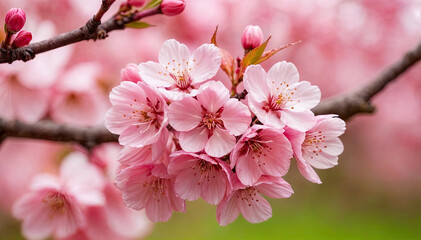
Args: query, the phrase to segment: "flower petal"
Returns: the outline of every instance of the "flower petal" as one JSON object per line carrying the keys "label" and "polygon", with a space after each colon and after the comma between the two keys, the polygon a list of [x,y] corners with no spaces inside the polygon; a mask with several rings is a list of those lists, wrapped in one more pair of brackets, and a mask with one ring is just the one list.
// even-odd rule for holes
{"label": "flower petal", "polygon": [[213,134],[209,139],[205,147],[205,151],[209,156],[216,157],[221,157],[227,154],[233,149],[237,139],[226,130],[223,130],[217,127],[213,130]]}
{"label": "flower petal", "polygon": [[179,137],[180,145],[183,150],[187,152],[198,152],[204,149],[209,138],[208,136],[210,131],[206,128],[202,126],[202,127],[195,128],[189,131],[185,132],[181,132]]}
{"label": "flower petal", "polygon": [[263,68],[259,65],[252,65],[248,67],[247,68],[244,74],[244,86],[248,93],[251,94],[254,99],[258,102],[262,102],[267,100],[270,94],[270,90],[267,83],[266,82],[266,73]]}
{"label": "flower petal", "polygon": [[230,96],[229,95],[229,90],[220,82],[210,81],[200,87],[196,96],[201,105],[205,108],[208,112],[215,113],[221,108],[223,107],[225,103],[229,100]]}
{"label": "flower petal", "polygon": [[155,62],[149,61],[145,63],[142,63],[138,66],[140,78],[149,85],[151,86],[158,87],[168,87],[172,86],[175,82],[173,78],[171,77],[169,73],[161,64]]}
{"label": "flower petal", "polygon": [[196,100],[191,97],[186,97],[181,100],[174,102],[170,105],[168,109],[169,111],[168,115],[170,124],[175,130],[180,131],[189,131],[198,126],[202,119],[202,109],[200,103]]}
{"label": "flower petal", "polygon": [[283,62],[279,62],[272,66],[267,75],[267,83],[271,91],[272,96],[276,96],[284,90],[287,86],[288,85],[290,85],[299,81],[299,74],[294,64],[290,63],[291,62],[281,61]]}
{"label": "flower petal", "polygon": [[190,75],[192,79],[192,85],[197,83],[202,82],[211,78],[216,74],[221,64],[221,57],[219,49],[215,45],[211,44],[204,44],[194,51],[189,61],[188,65],[191,70]]}
{"label": "flower petal", "polygon": [[224,109],[221,115],[221,119],[224,123],[224,125],[228,131],[232,134],[236,136],[240,135],[246,131],[250,125],[251,121],[251,114],[247,107],[236,99],[231,99],[224,105]]}

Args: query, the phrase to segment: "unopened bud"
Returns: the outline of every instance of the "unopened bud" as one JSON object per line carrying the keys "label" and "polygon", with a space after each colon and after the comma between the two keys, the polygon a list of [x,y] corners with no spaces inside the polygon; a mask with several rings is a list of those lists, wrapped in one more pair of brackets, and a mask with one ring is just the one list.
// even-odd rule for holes
{"label": "unopened bud", "polygon": [[243,48],[247,50],[250,50],[255,48],[262,44],[263,40],[263,35],[262,31],[260,27],[255,25],[248,25],[244,30],[242,34],[241,41]]}
{"label": "unopened bud", "polygon": [[26,16],[25,11],[19,8],[13,8],[7,12],[5,19],[5,31],[13,34],[21,30],[23,27],[25,23],[26,19]]}
{"label": "unopened bud", "polygon": [[146,0],[127,0],[128,4],[134,7],[142,7],[144,5],[145,1]]}
{"label": "unopened bud", "polygon": [[172,16],[180,14],[184,9],[186,4],[185,1],[186,0],[163,0],[161,4],[161,9],[162,13],[168,16]]}
{"label": "unopened bud", "polygon": [[13,49],[14,48],[17,48],[25,46],[29,44],[32,39],[32,36],[31,32],[25,31],[20,31],[15,38],[12,44]]}
{"label": "unopened bud", "polygon": [[130,81],[136,83],[139,81],[141,81],[141,79],[138,73],[138,69],[136,64],[130,63],[131,64],[127,64],[125,68],[121,70],[121,81]]}

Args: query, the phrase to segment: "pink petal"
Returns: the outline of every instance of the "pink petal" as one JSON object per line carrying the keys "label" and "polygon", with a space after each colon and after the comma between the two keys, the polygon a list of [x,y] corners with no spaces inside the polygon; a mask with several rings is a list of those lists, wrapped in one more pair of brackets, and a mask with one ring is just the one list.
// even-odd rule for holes
{"label": "pink petal", "polygon": [[191,97],[186,97],[181,100],[174,102],[169,106],[168,110],[169,122],[172,127],[178,131],[189,131],[198,126],[202,119],[202,109],[200,103],[196,100]]}
{"label": "pink petal", "polygon": [[244,74],[244,86],[248,93],[252,96],[255,101],[260,102],[267,101],[268,98],[270,94],[270,90],[266,81],[266,73],[263,68],[259,65],[252,65],[248,67],[247,68]]}
{"label": "pink petal", "polygon": [[297,162],[297,166],[302,176],[308,180],[309,181],[314,183],[321,184],[322,183],[319,177],[315,171],[308,162],[303,159],[303,160],[298,159],[300,158],[296,158]]}
{"label": "pink petal", "polygon": [[320,102],[321,94],[320,89],[316,86],[312,86],[308,81],[303,81],[298,83],[292,84],[288,89],[291,95],[290,101],[286,103],[284,107],[287,109],[292,109],[295,111],[302,111],[309,110],[316,106]]}
{"label": "pink petal", "polygon": [[227,194],[227,191],[230,191],[229,184],[229,180],[227,174],[221,169],[217,170],[214,170],[212,175],[211,173],[210,176],[210,181],[206,180],[202,181],[201,188],[201,195],[204,200],[213,205],[218,205]]}
{"label": "pink petal", "polygon": [[198,152],[204,149],[209,138],[208,135],[209,135],[209,131],[206,127],[202,126],[203,127],[198,127],[186,132],[181,132],[179,138],[180,145],[183,150],[187,152]]}
{"label": "pink petal", "polygon": [[122,191],[122,196],[123,200],[127,207],[132,208],[136,210],[140,210],[145,208],[147,202],[149,197],[147,193],[147,188],[141,186],[147,181],[150,176],[153,165],[148,164],[146,165],[137,165],[129,167],[124,169],[117,175],[116,180],[116,184],[118,188]]}
{"label": "pink petal", "polygon": [[169,71],[174,73],[178,70],[183,70],[187,69],[187,62],[190,57],[190,53],[186,45],[182,44],[181,44],[177,41],[173,39],[171,39],[164,42],[159,54],[159,62],[162,66],[167,67]]}
{"label": "pink petal", "polygon": [[209,156],[216,157],[221,157],[229,153],[233,148],[236,142],[236,138],[232,135],[226,130],[223,130],[217,127],[213,130],[213,134],[209,139],[205,147],[205,151]]}
{"label": "pink petal", "polygon": [[281,119],[287,126],[296,130],[304,132],[308,130],[314,126],[315,122],[314,114],[310,110],[301,112],[297,112],[289,110],[283,110],[281,115]]}
{"label": "pink petal", "polygon": [[218,205],[217,210],[217,220],[219,224],[219,225],[223,226],[227,225],[235,220],[238,216],[240,212],[238,206],[238,201],[237,194],[233,193],[228,198],[224,200]]}
{"label": "pink petal", "polygon": [[252,186],[260,177],[263,173],[260,167],[258,167],[256,160],[252,157],[251,153],[249,153],[242,156],[241,156],[237,159],[236,170],[237,176],[241,183],[247,186]]}
{"label": "pink petal", "polygon": [[318,152],[317,155],[310,151],[304,151],[303,154],[303,158],[312,166],[319,169],[324,169],[331,168],[337,165],[338,163],[338,156],[333,156],[328,154],[324,152]]}
{"label": "pink petal", "polygon": [[175,82],[173,78],[172,78],[167,70],[160,64],[155,62],[149,61],[145,63],[142,63],[138,66],[140,78],[149,85],[151,86],[158,87],[168,87],[172,86]]}
{"label": "pink petal", "polygon": [[290,163],[290,159],[293,157],[293,153],[291,145],[287,138],[281,133],[276,129],[263,129],[259,134],[263,141],[267,141],[266,146],[260,157],[258,155],[257,157],[260,162],[260,167],[265,174],[273,176],[281,176],[285,175],[288,171]]}
{"label": "pink petal", "polygon": [[197,167],[193,169],[192,168],[192,167],[186,164],[185,166],[186,170],[179,172],[176,178],[175,185],[175,190],[178,196],[184,199],[191,201],[197,200],[200,197],[201,193],[201,176],[200,169]]}
{"label": "pink petal", "polygon": [[241,135],[243,133],[247,130],[251,122],[251,114],[247,107],[236,99],[230,98],[224,106],[224,109],[221,115],[221,119],[224,123],[224,125],[229,132],[235,136]]}
{"label": "pink petal", "polygon": [[193,52],[188,64],[191,69],[190,75],[192,79],[192,84],[199,83],[209,79],[214,76],[217,72],[221,64],[221,58],[219,49],[215,45],[211,44],[203,44],[197,49]]}
{"label": "pink petal", "polygon": [[241,195],[245,198],[242,200],[238,200],[238,207],[244,218],[248,221],[252,223],[257,223],[265,221],[269,219],[272,215],[272,210],[270,205],[268,201],[258,193],[255,195],[249,196]]}
{"label": "pink petal", "polygon": [[290,184],[281,178],[279,177],[262,177],[264,182],[254,187],[258,190],[258,191],[267,196],[271,198],[289,198],[293,193],[293,191]]}
{"label": "pink petal", "polygon": [[267,83],[271,91],[272,96],[277,96],[281,92],[282,92],[285,87],[287,87],[287,84],[290,85],[299,81],[299,74],[296,68],[292,63],[284,61],[280,62],[279,62],[272,66],[267,75]]}
{"label": "pink petal", "polygon": [[201,105],[205,108],[208,112],[215,113],[229,100],[229,90],[220,82],[210,81],[200,87],[196,96]]}

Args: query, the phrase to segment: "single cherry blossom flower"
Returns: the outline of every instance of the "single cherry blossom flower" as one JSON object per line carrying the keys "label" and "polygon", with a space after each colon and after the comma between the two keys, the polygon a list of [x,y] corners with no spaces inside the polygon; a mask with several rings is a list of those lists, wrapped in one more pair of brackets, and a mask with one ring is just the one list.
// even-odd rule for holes
{"label": "single cherry blossom flower", "polygon": [[286,125],[296,130],[305,131],[311,128],[315,124],[314,115],[310,110],[319,103],[321,95],[319,88],[306,81],[299,82],[299,75],[295,66],[291,63],[283,61],[276,64],[266,73],[260,65],[252,65],[247,68],[244,75],[244,86],[248,93],[248,103],[251,110],[263,124],[279,128],[283,128]]}
{"label": "single cherry blossom flower", "polygon": [[218,205],[217,212],[217,221],[222,226],[226,225],[234,221],[238,216],[241,213],[246,220],[252,223],[259,223],[268,220],[272,215],[272,210],[269,203],[260,193],[272,198],[287,198],[292,195],[293,191],[289,183],[288,183],[280,177],[262,176],[256,183],[251,186],[242,185],[234,173],[232,180],[234,191]]}
{"label": "single cherry blossom flower", "polygon": [[168,167],[169,174],[176,176],[175,185],[175,192],[182,198],[191,201],[195,200],[201,197],[209,203],[214,205],[219,204],[224,197],[231,193],[231,186],[230,177],[232,172],[227,163],[216,158],[212,158],[205,154],[200,154],[188,153],[183,151],[179,151],[171,155],[170,163]]}
{"label": "single cherry blossom flower", "polygon": [[234,147],[236,140],[235,136],[240,135],[246,131],[250,124],[251,120],[251,115],[247,107],[236,99],[230,98],[228,89],[220,82],[210,81],[199,88],[197,95],[197,100],[192,97],[186,97],[179,101],[173,102],[169,107],[169,117],[170,125],[176,130],[181,132],[179,138],[180,144],[182,149],[187,152],[198,152],[204,149],[209,156],[216,157],[221,157],[229,153]]}
{"label": "single cherry blossom flower", "polygon": [[102,124],[104,120],[104,115],[108,107],[108,103],[104,101],[102,93],[96,84],[96,80],[99,76],[101,70],[100,66],[94,63],[80,63],[64,73],[63,75],[56,85],[54,91],[50,112],[51,118],[57,122],[82,126],[92,126]]}
{"label": "single cherry blossom flower", "polygon": [[186,46],[173,39],[164,42],[159,54],[159,63],[150,61],[139,65],[139,73],[142,80],[152,86],[160,88],[165,96],[171,100],[178,100],[190,94],[193,89],[197,89],[202,83],[215,75],[219,68],[221,63],[221,58],[219,49],[214,44],[205,44],[196,49],[191,55],[187,46]]}
{"label": "single cherry blossom flower", "polygon": [[51,235],[61,238],[69,236],[85,226],[86,220],[83,210],[89,206],[101,206],[105,204],[105,198],[102,192],[105,183],[103,178],[97,168],[89,163],[84,155],[80,153],[71,153],[64,161],[61,166],[59,177],[49,174],[42,174],[35,177],[31,186],[31,190],[16,201],[13,207],[13,215],[18,219],[23,220],[22,231],[24,236],[31,239],[44,239]]}
{"label": "single cherry blossom flower", "polygon": [[344,148],[339,136],[343,134],[345,130],[345,122],[341,119],[336,117],[336,115],[320,115],[316,117],[316,124],[309,130],[305,132],[301,132],[288,128],[285,133],[285,134],[291,141],[295,157],[297,161],[298,168],[302,175],[308,180],[315,183],[321,183],[321,180],[313,168],[324,169],[330,168],[338,164],[338,156],[342,153]]}
{"label": "single cherry blossom flower", "polygon": [[113,106],[106,114],[106,118],[105,125],[110,132],[120,135],[119,142],[122,145],[127,145],[133,147],[142,147],[156,142],[164,131],[168,131],[166,128],[168,120],[166,111],[167,107],[165,100],[149,86],[142,82],[135,83],[128,81],[122,81],[120,85],[114,88],[110,94],[110,100]]}
{"label": "single cherry blossom flower", "polygon": [[116,185],[122,192],[123,200],[127,207],[137,210],[145,209],[149,219],[156,222],[168,221],[172,215],[173,211],[185,211],[185,201],[177,196],[176,195],[174,187],[174,181],[173,177],[169,175],[164,164],[141,164],[139,165],[134,165],[123,169],[118,175],[116,179]]}
{"label": "single cherry blossom flower", "polygon": [[263,175],[267,175],[280,177],[285,175],[288,171],[291,159],[293,155],[291,144],[288,139],[283,135],[284,130],[258,125],[254,125],[245,132],[236,145],[233,150],[230,157],[231,163],[231,168],[236,167],[236,172],[238,177],[242,184],[248,185],[252,185]]}

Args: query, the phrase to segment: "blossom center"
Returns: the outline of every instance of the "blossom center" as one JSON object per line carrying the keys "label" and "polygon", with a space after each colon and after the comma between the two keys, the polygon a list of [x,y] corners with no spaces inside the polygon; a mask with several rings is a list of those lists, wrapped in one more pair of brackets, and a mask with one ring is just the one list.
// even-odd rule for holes
{"label": "blossom center", "polygon": [[222,128],[223,127],[223,123],[221,119],[219,119],[220,115],[219,113],[212,113],[208,112],[203,116],[202,120],[202,124],[205,126],[210,130],[212,130],[216,128],[217,126]]}
{"label": "blossom center", "polygon": [[[218,165],[213,164],[202,159],[198,159],[197,163],[191,166],[192,171],[193,170],[197,169],[199,170],[200,178],[199,183],[198,181],[197,185],[200,185],[200,182],[204,180],[209,181],[216,178],[216,172],[222,168]],[[195,177],[197,173],[194,173],[194,175]]]}
{"label": "blossom center", "polygon": [[256,203],[259,201],[256,197],[258,192],[254,187],[246,187],[248,188],[238,190],[237,193],[237,198],[243,200],[241,201],[246,201],[248,206],[251,207],[254,203],[255,201]]}
{"label": "blossom center", "polygon": [[[315,155],[317,156],[320,154],[319,153],[323,152],[322,148],[327,148],[327,146],[325,144],[325,138],[327,138],[323,135],[322,131],[315,132],[311,131],[311,132],[306,133],[305,139],[303,143],[302,142],[302,147],[303,149],[306,148],[312,151],[314,156]],[[312,155],[311,158],[314,158]]]}
{"label": "blossom center", "polygon": [[66,198],[64,195],[58,192],[54,192],[56,193],[49,193],[48,195],[43,198],[42,202],[46,203],[50,208],[50,217],[53,217],[56,213],[61,214],[65,212],[66,212],[68,205]]}
{"label": "blossom center", "polygon": [[147,192],[152,194],[154,198],[157,202],[160,202],[161,197],[164,197],[165,193],[166,183],[167,180],[162,178],[152,177],[152,179],[148,182],[147,180],[142,186],[145,188],[147,188]]}

